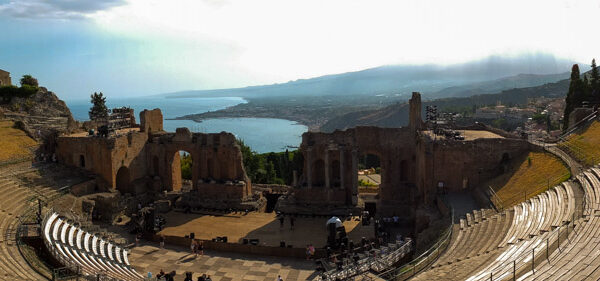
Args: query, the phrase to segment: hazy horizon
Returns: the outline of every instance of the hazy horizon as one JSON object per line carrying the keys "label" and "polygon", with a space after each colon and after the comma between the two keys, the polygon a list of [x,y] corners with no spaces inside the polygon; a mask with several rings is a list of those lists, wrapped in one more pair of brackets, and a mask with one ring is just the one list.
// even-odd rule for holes
{"label": "hazy horizon", "polygon": [[[167,2],[155,0],[62,1],[25,0],[17,1],[0,0],[0,31],[3,35],[0,45],[0,68],[10,72],[15,85],[23,74],[33,74],[42,84],[66,99],[86,99],[92,92],[101,91],[110,97],[133,97],[191,90],[223,89],[272,84],[367,69],[387,65],[450,65],[488,59],[492,56],[507,58],[543,55],[588,65],[597,52],[591,38],[599,3],[594,1],[507,1],[495,3],[476,1],[435,1],[424,3],[417,1],[377,1],[371,2],[347,1],[286,1],[262,0],[250,1],[180,0]],[[562,68],[555,73],[569,71]]]}

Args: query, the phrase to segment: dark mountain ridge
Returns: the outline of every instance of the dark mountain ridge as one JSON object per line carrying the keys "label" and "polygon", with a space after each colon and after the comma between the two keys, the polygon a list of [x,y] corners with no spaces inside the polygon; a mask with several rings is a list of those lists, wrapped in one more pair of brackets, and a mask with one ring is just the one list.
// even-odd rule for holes
{"label": "dark mountain ridge", "polygon": [[[517,77],[522,82],[514,82],[512,87],[537,85],[552,81],[557,81],[556,75],[562,75],[569,70],[573,62],[568,60],[558,59],[548,54],[531,54],[512,57],[493,56],[479,60],[458,64],[443,66],[430,64],[424,65],[389,65],[352,72],[328,75],[307,79],[301,79],[284,83],[240,88],[186,91],[166,94],[163,95],[171,98],[186,97],[227,97],[234,96],[248,98],[255,98],[293,96],[370,96],[374,95],[407,96],[413,91],[420,91],[427,97],[435,98],[442,97],[446,92],[456,96],[457,92],[465,92],[469,94],[476,90],[473,86],[462,89],[446,89],[450,87],[458,87],[480,82],[502,79],[524,73],[539,75],[541,77]],[[508,88],[503,87],[492,90],[492,92]],[[510,86],[508,81],[501,82]],[[483,89],[487,84],[480,85]],[[546,74],[552,76],[543,78]]]}
{"label": "dark mountain ridge", "polygon": [[[423,109],[428,105],[436,105],[440,110],[447,107],[464,106],[481,106],[490,104],[494,104],[499,101],[503,104],[525,104],[529,98],[546,97],[560,98],[565,96],[568,90],[569,84],[569,79],[565,79],[554,83],[548,83],[540,86],[510,89],[494,94],[481,94],[468,97],[452,98],[448,98],[424,101],[422,105]],[[396,127],[406,126],[408,122],[408,107],[406,103],[398,103],[383,108],[349,113],[344,115],[333,118],[321,126],[320,130],[326,132],[331,132],[338,129],[341,130],[358,126],[365,126]]]}

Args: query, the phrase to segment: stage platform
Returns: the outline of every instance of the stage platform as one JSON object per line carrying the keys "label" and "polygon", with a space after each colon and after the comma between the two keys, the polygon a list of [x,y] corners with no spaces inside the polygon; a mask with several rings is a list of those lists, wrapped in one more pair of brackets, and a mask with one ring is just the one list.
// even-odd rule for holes
{"label": "stage platform", "polygon": [[[166,220],[166,225],[159,235],[183,237],[193,232],[196,238],[204,240],[210,240],[218,236],[227,236],[229,243],[242,243],[243,238],[254,239],[259,239],[260,245],[267,246],[279,246],[282,240],[296,248],[303,248],[311,242],[315,247],[320,248],[326,246],[327,235],[326,222],[330,217],[315,218],[297,217],[295,221],[295,228],[291,231],[289,217],[285,218],[284,225],[282,229],[275,213],[264,213],[252,212],[248,214],[238,213],[231,213],[218,216],[214,215],[186,214],[172,211],[163,215]],[[370,238],[374,236],[374,225],[364,226],[356,219],[344,221],[344,225],[348,234],[349,239],[357,243],[363,237]]]}

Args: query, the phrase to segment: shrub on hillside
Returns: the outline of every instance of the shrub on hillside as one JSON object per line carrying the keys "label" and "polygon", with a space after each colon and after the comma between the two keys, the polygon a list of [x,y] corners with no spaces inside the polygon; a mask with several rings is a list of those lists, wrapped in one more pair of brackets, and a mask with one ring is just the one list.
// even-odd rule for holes
{"label": "shrub on hillside", "polygon": [[20,79],[20,83],[22,87],[25,86],[31,86],[36,88],[39,86],[38,81],[37,79],[30,75],[22,75],[24,76]]}
{"label": "shrub on hillside", "polygon": [[10,102],[14,97],[27,98],[34,94],[38,91],[38,87],[27,85],[20,87],[10,85],[0,87],[0,102],[5,104]]}

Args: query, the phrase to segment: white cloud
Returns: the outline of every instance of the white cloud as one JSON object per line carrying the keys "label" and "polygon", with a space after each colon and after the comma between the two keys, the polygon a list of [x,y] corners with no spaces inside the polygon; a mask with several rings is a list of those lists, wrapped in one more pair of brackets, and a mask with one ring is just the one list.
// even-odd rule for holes
{"label": "white cloud", "polygon": [[125,4],[124,0],[42,0],[21,0],[17,1],[11,1],[6,3],[0,4],[0,14],[8,17],[19,18],[42,19],[59,19],[63,20],[78,19],[84,18],[99,11],[105,10],[117,6]]}
{"label": "white cloud", "polygon": [[[491,1],[471,0],[461,1],[387,1],[313,0],[284,1],[280,0],[243,0],[223,2],[212,0],[132,0],[126,5],[95,13],[92,17],[107,31],[149,40],[198,42],[219,45],[231,50],[229,61],[224,62],[233,71],[247,73],[257,79],[257,83],[284,81],[291,79],[355,70],[391,63],[454,63],[495,54],[509,54],[540,51],[552,53],[558,56],[586,62],[597,54],[597,43],[594,38],[599,2],[591,0],[573,1],[523,0]],[[191,54],[188,64],[201,65]],[[175,45],[172,52],[178,52]]]}

